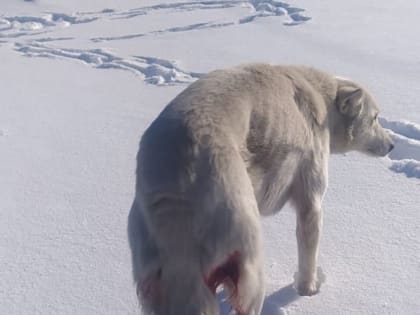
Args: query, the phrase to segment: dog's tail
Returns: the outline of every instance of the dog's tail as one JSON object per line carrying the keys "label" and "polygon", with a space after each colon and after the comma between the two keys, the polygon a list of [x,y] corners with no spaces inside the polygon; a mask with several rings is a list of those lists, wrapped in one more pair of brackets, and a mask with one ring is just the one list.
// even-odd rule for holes
{"label": "dog's tail", "polygon": [[162,315],[212,315],[220,313],[214,295],[205,282],[200,265],[199,251],[190,236],[191,226],[187,226],[192,216],[184,211],[173,211],[169,217],[166,213],[169,207],[173,209],[175,201],[171,201],[167,208],[164,200],[160,200],[158,205],[154,211],[155,220],[160,221],[154,225],[158,230],[156,234],[164,237],[164,241],[157,239],[149,233],[143,212],[135,202],[130,212],[128,230],[132,254],[133,274],[137,289],[137,293],[145,314]]}

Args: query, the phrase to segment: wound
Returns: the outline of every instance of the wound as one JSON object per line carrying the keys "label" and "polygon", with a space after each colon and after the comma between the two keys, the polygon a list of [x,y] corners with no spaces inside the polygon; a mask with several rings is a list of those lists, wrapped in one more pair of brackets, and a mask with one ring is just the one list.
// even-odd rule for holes
{"label": "wound", "polygon": [[144,280],[139,282],[137,285],[137,296],[143,300],[159,299],[161,296],[160,280],[161,276],[161,271],[160,269],[152,276],[151,276]]}
{"label": "wound", "polygon": [[230,255],[226,261],[221,265],[214,269],[205,279],[206,284],[213,294],[216,294],[216,290],[221,284],[228,283],[234,286],[232,292],[237,292],[237,288],[240,274],[239,267],[240,259],[240,255],[239,251],[235,251],[234,253]]}

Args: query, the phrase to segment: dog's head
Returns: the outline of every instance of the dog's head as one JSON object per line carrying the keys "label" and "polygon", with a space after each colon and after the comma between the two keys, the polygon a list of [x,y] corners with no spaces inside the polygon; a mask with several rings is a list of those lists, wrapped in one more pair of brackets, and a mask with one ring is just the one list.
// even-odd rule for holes
{"label": "dog's head", "polygon": [[390,152],[394,146],[390,136],[379,123],[378,119],[379,109],[375,102],[368,92],[351,81],[337,78],[338,87],[335,102],[335,109],[336,115],[333,115],[332,122],[333,127],[331,133],[331,150],[337,152],[344,152],[354,150],[375,156],[384,156]]}

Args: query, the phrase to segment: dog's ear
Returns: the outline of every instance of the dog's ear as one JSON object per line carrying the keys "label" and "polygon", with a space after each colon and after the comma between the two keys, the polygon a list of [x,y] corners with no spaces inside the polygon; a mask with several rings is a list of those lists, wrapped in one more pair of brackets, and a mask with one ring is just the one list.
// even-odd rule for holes
{"label": "dog's ear", "polygon": [[337,94],[337,102],[338,110],[343,114],[350,117],[355,117],[359,115],[362,109],[362,104],[363,90],[359,88],[349,87],[351,86],[340,87]]}

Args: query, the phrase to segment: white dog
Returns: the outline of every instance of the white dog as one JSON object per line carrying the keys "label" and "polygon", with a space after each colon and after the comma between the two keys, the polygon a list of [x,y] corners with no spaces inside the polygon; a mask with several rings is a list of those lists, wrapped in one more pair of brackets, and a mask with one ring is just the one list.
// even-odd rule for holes
{"label": "white dog", "polygon": [[279,211],[289,199],[294,203],[297,212],[298,273],[296,287],[300,295],[313,295],[318,291],[317,270],[318,243],[322,224],[321,204],[327,185],[327,166],[330,153],[358,150],[377,156],[385,156],[393,147],[392,141],[378,122],[378,109],[370,95],[357,84],[308,67],[254,64],[213,72],[192,84],[171,102],[145,132],[142,138],[138,155],[136,195],[129,217],[129,237],[132,254],[133,271],[139,297],[146,313],[158,315],[218,315],[218,305],[214,296],[217,287],[223,285],[230,293],[230,302],[240,315],[260,315],[264,294],[261,241],[260,215],[269,215]]}

